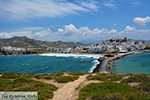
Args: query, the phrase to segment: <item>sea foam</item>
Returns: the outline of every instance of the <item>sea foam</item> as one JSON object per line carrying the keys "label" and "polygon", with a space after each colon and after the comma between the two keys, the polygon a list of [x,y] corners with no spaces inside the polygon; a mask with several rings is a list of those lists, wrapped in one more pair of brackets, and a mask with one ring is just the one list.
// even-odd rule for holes
{"label": "sea foam", "polygon": [[88,54],[69,54],[55,53],[43,53],[45,54],[40,54],[38,55],[45,56],[50,56],[63,57],[68,57],[81,58],[89,58],[100,59],[98,58],[102,57],[102,55],[98,55]]}
{"label": "sea foam", "polygon": [[39,54],[42,56],[49,56],[62,57],[69,57],[80,58],[84,58],[82,59],[87,58],[93,58],[94,59],[93,63],[94,63],[91,67],[89,71],[89,73],[94,72],[92,71],[96,68],[97,64],[101,63],[97,60],[101,57],[103,57],[103,55],[99,55],[89,54],[69,54],[55,53],[46,53],[44,54]]}
{"label": "sea foam", "polygon": [[93,71],[100,62],[97,60],[92,61],[94,62],[94,65],[90,68],[89,73],[92,73]]}

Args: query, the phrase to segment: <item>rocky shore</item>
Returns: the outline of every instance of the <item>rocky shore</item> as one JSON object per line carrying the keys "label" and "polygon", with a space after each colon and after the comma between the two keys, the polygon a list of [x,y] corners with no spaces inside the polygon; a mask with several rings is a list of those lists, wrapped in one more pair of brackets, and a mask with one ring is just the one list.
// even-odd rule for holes
{"label": "rocky shore", "polygon": [[100,62],[93,71],[94,72],[109,73],[112,71],[114,65],[114,61],[121,58],[125,57],[125,56],[137,53],[140,53],[138,52],[131,52],[127,53],[122,53],[112,54],[104,55],[104,57],[99,58],[98,61]]}

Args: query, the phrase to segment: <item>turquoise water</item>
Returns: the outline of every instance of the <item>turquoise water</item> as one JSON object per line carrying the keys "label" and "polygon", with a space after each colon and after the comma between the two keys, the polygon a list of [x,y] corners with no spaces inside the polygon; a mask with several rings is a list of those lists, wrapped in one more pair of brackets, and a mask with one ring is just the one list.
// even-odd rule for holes
{"label": "turquoise water", "polygon": [[0,73],[8,72],[25,73],[48,73],[65,72],[67,71],[72,72],[89,72],[96,62],[95,63],[96,59],[95,58],[78,56],[79,57],[73,57],[73,56],[68,57],[58,56],[60,57],[55,56],[39,55],[10,55],[8,56],[0,56]]}
{"label": "turquoise water", "polygon": [[118,60],[117,59],[115,63],[116,65],[113,70],[113,73],[129,73],[138,74],[136,73],[142,74],[142,73],[146,74],[150,74],[150,53],[141,53],[137,54],[131,55],[125,57]]}

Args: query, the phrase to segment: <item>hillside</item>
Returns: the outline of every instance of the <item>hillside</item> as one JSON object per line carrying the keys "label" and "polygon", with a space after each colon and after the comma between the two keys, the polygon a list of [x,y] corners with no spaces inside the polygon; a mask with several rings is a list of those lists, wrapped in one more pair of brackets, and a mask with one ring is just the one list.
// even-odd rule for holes
{"label": "hillside", "polygon": [[150,75],[142,74],[119,74],[99,73],[87,73],[67,72],[60,72],[62,73],[44,74],[31,74],[11,73],[4,73],[0,75],[0,91],[38,91],[38,96],[39,100],[49,100],[47,99],[54,100],[150,100]]}
{"label": "hillside", "polygon": [[64,42],[60,41],[50,42],[44,41],[33,39],[23,36],[24,37],[18,37],[16,36],[11,38],[5,39],[0,39],[0,47],[5,46],[19,47],[26,48],[42,48],[46,47],[61,48],[66,48],[70,47],[74,48],[75,47],[84,45],[84,44],[77,42]]}

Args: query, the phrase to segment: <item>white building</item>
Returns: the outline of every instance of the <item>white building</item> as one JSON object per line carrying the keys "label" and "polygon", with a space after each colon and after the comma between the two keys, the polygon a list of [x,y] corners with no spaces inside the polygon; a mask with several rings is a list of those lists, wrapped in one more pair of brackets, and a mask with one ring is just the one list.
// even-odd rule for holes
{"label": "white building", "polygon": [[6,46],[1,48],[6,51],[25,51],[27,49],[14,47],[8,46]]}

